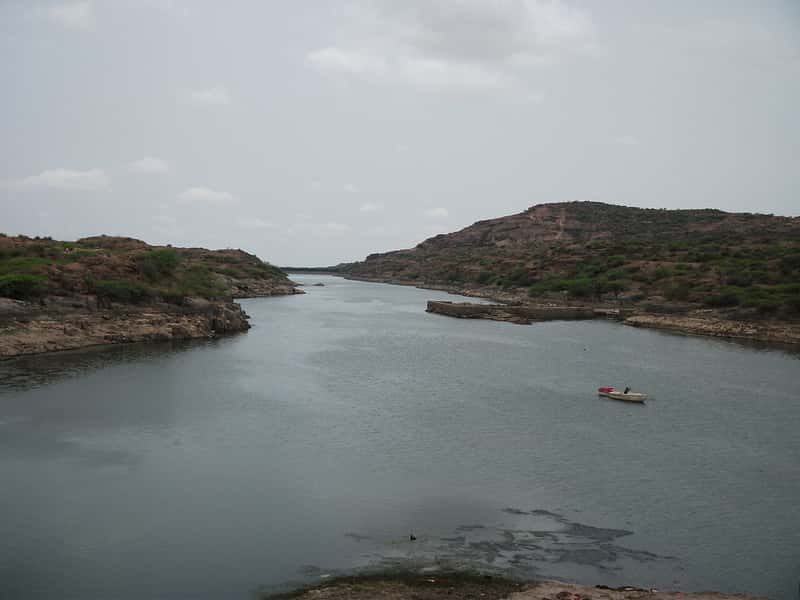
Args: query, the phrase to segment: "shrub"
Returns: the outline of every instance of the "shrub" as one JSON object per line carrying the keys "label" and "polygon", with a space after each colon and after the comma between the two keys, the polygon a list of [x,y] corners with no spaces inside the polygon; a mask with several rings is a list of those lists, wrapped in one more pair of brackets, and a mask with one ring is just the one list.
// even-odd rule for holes
{"label": "shrub", "polygon": [[215,268],[215,272],[233,278],[239,278],[243,276],[238,270],[227,267],[223,267],[221,268]]}
{"label": "shrub", "polygon": [[788,313],[794,315],[800,315],[800,296],[797,296],[787,299],[784,304],[786,308]]}
{"label": "shrub", "polygon": [[489,271],[481,271],[476,278],[476,282],[480,284],[488,284],[493,277],[493,274]]}
{"label": "shrub", "polygon": [[41,257],[19,256],[9,258],[0,262],[0,275],[11,275],[34,274],[40,273],[47,265],[47,261]]}
{"label": "shrub", "polygon": [[625,257],[621,255],[613,255],[608,257],[606,263],[609,268],[613,268],[622,266],[626,261]]}
{"label": "shrub", "polygon": [[181,275],[179,287],[181,292],[188,296],[198,296],[208,298],[217,298],[224,297],[227,293],[226,288],[218,282],[208,268],[201,266],[192,266]]}
{"label": "shrub", "polygon": [[186,300],[186,295],[182,291],[178,290],[169,289],[167,290],[160,290],[159,293],[160,296],[163,301],[172,304],[179,305],[183,305]]}
{"label": "shrub", "polygon": [[9,297],[19,299],[27,299],[42,294],[45,289],[45,281],[43,277],[29,274],[12,274],[0,276],[0,296]]}
{"label": "shrub", "polygon": [[175,250],[168,248],[151,250],[141,255],[137,259],[137,265],[139,270],[147,279],[154,280],[173,273],[180,262],[180,257]]}
{"label": "shrub", "polygon": [[653,274],[653,279],[658,280],[666,278],[672,276],[672,270],[663,266],[659,266],[661,267],[656,268]]}
{"label": "shrub", "polygon": [[710,307],[718,308],[736,306],[741,302],[739,296],[735,291],[727,290],[717,294],[713,295],[706,299],[705,304]]}
{"label": "shrub", "polygon": [[521,266],[514,269],[509,276],[509,280],[513,285],[521,287],[526,287],[532,284],[535,279],[530,273],[526,267]]}
{"label": "shrub", "polygon": [[90,288],[100,299],[128,303],[139,303],[149,299],[152,295],[152,291],[146,286],[136,281],[118,280],[96,280],[89,283]]}
{"label": "shrub", "polygon": [[584,298],[593,295],[595,292],[595,287],[590,279],[584,278],[581,278],[570,281],[566,289],[571,297]]}
{"label": "shrub", "polygon": [[756,300],[750,303],[750,305],[757,310],[760,314],[769,315],[773,314],[777,312],[780,306],[780,302],[778,300],[767,298],[769,299],[762,299]]}
{"label": "shrub", "polygon": [[690,289],[687,283],[677,283],[668,287],[664,292],[664,296],[667,300],[674,301],[684,301],[688,300],[690,293]]}
{"label": "shrub", "polygon": [[598,294],[609,293],[619,293],[625,290],[629,287],[629,281],[622,279],[607,280],[601,279],[596,283],[596,291]]}
{"label": "shrub", "polygon": [[800,270],[800,253],[784,256],[779,263],[779,267],[782,272],[786,274],[790,273],[796,270]]}

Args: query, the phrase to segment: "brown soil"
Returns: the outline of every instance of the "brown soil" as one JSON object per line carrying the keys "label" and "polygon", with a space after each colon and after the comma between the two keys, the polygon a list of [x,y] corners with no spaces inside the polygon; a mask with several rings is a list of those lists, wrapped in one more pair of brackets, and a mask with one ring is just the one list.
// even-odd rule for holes
{"label": "brown soil", "polygon": [[518,582],[487,576],[454,574],[450,575],[432,574],[420,575],[349,577],[335,580],[310,588],[293,593],[266,597],[272,600],[370,600],[379,598],[385,600],[498,600],[502,599],[513,600],[675,600],[679,599],[696,600],[755,600],[752,596],[711,592],[691,593],[667,592],[630,587],[612,589],[604,586],[586,586],[552,581],[532,582]]}

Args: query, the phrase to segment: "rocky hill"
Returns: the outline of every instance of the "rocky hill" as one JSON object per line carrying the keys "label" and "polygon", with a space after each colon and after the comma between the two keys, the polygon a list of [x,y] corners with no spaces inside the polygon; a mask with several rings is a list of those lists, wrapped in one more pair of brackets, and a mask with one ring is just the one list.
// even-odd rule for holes
{"label": "rocky hill", "polygon": [[591,202],[571,202],[536,205],[521,213],[476,223],[458,232],[435,236],[410,249],[371,255],[364,261],[340,266],[340,272],[354,278],[412,284],[424,287],[447,287],[477,295],[532,302],[602,303],[638,307],[654,312],[682,312],[701,309],[731,318],[800,320],[800,218],[744,213],[729,213],[713,209],[691,210],[642,209]]}
{"label": "rocky hill", "polygon": [[0,357],[113,342],[201,337],[248,328],[247,316],[232,299],[242,297],[265,296],[301,293],[283,271],[241,250],[212,250],[149,245],[133,238],[98,236],[67,242],[43,238],[0,236]]}

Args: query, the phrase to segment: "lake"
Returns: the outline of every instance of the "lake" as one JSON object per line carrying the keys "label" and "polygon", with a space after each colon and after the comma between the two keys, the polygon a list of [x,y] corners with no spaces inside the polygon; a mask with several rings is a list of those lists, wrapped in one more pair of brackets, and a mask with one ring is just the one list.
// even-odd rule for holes
{"label": "lake", "polygon": [[[309,285],[304,296],[242,300],[254,326],[247,334],[194,343],[117,346],[0,362],[0,598],[246,599],[259,590],[271,590],[359,568],[435,564],[488,567],[517,575],[689,591],[711,589],[796,600],[800,576],[800,357],[784,351],[625,327],[611,322],[551,322],[525,326],[448,318],[424,313],[427,299],[458,299],[440,292],[301,274],[294,278]],[[644,406],[597,398],[599,385],[631,386],[653,396]]]}

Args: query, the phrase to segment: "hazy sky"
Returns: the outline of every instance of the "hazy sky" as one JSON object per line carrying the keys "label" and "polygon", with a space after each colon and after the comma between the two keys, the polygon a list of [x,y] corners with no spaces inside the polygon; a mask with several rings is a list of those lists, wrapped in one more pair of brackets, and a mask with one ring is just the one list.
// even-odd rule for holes
{"label": "hazy sky", "polygon": [[446,0],[300,1],[97,0],[60,2],[0,0],[0,231],[70,239],[100,233],[135,236],[152,243],[245,248],[278,265],[318,265],[360,259],[371,252],[411,246],[432,234],[459,229],[477,220],[514,213],[541,202],[590,200],[649,207],[704,207],[800,215],[800,1],[672,0],[645,2],[625,0]]}

